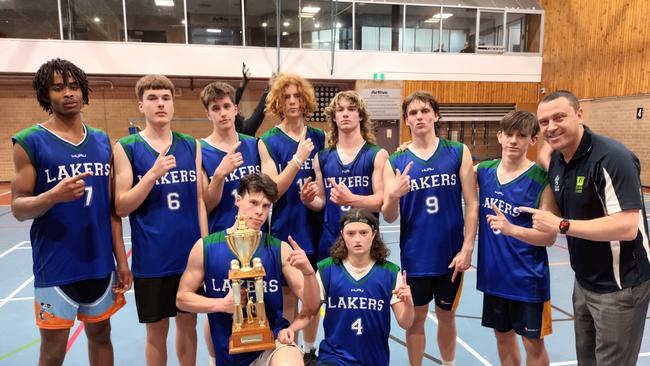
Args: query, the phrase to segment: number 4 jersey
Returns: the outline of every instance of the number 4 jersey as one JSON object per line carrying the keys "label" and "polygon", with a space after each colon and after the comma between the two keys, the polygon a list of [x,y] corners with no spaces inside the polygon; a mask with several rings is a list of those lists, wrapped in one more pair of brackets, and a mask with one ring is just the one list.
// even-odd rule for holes
{"label": "number 4 jersey", "polygon": [[414,163],[410,170],[410,191],[400,199],[400,251],[402,268],[412,277],[438,276],[450,273],[449,263],[460,250],[464,239],[464,218],[462,208],[462,190],[459,174],[463,153],[463,144],[440,138],[434,153],[426,161],[417,156],[409,149],[394,153],[388,158],[393,169],[399,169],[402,173],[410,161]]}
{"label": "number 4 jersey", "polygon": [[[157,180],[150,192],[140,206],[130,214],[133,253],[132,270],[134,276],[144,278],[153,278],[183,273],[190,251],[195,242],[201,237],[198,216],[198,201],[196,164],[197,144],[195,139],[188,135],[172,132],[172,144],[166,155],[173,155],[176,160],[176,167],[170,170]],[[151,168],[160,154],[139,134],[125,136],[119,140],[131,164],[133,176],[134,187]]]}

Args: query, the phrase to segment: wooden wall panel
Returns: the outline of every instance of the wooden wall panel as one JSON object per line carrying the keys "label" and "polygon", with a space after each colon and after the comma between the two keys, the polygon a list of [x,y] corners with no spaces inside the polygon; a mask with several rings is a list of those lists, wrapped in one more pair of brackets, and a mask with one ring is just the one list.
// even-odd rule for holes
{"label": "wooden wall panel", "polygon": [[650,32],[647,16],[650,12],[650,1],[640,0],[571,0],[567,1],[549,0],[540,0],[545,12],[542,82],[541,86],[550,91],[561,89],[571,90],[580,98],[595,98],[609,96],[622,96],[650,93]]}
{"label": "wooden wall panel", "polygon": [[403,96],[405,97],[413,92],[420,90],[431,92],[440,103],[512,103],[516,104],[527,103],[537,103],[539,95],[539,84],[532,82],[471,82],[449,81],[404,81]]}

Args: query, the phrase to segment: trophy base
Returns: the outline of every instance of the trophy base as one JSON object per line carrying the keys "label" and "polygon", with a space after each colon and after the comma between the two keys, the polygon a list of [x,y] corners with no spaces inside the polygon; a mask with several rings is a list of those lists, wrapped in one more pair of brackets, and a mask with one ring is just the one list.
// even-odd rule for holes
{"label": "trophy base", "polygon": [[275,348],[275,341],[273,333],[268,326],[264,327],[260,327],[257,323],[251,325],[244,323],[241,328],[236,330],[233,328],[229,343],[229,354],[235,354],[276,349]]}

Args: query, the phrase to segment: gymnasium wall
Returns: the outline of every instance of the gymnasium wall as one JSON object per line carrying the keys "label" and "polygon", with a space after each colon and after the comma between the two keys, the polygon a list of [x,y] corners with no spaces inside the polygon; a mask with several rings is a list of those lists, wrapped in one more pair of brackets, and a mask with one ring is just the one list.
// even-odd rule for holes
{"label": "gymnasium wall", "polygon": [[559,89],[572,90],[579,99],[586,99],[582,103],[586,113],[585,122],[595,131],[614,138],[626,145],[640,158],[642,167],[642,183],[650,187],[650,151],[647,146],[650,136],[647,117],[636,121],[636,108],[645,106],[646,111],[650,105],[650,62],[650,29],[648,25],[647,15],[650,11],[650,1],[622,0],[593,1],[589,0],[574,0],[568,1],[540,0],[545,12],[543,62],[541,87],[545,88],[547,93]]}

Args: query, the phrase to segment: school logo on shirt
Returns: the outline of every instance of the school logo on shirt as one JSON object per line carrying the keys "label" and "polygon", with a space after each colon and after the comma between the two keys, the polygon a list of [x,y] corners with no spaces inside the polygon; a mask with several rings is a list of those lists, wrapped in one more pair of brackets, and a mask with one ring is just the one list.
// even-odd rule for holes
{"label": "school logo on shirt", "polygon": [[577,176],[576,183],[575,192],[578,193],[582,193],[583,189],[583,186],[585,178],[584,176]]}
{"label": "school logo on shirt", "polygon": [[559,176],[555,176],[554,181],[554,188],[553,188],[555,192],[559,192]]}

